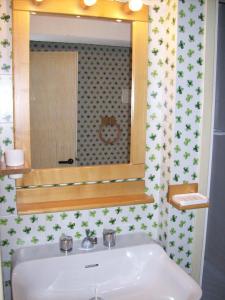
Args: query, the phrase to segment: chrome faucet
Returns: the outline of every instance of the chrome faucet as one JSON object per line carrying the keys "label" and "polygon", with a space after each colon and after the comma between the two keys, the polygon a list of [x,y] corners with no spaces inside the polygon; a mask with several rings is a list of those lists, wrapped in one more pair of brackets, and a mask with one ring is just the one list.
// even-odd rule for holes
{"label": "chrome faucet", "polygon": [[116,242],[116,231],[112,229],[104,229],[103,232],[103,243],[106,247],[110,248],[115,246]]}
{"label": "chrome faucet", "polygon": [[94,245],[97,244],[97,237],[91,237],[91,233],[89,229],[87,229],[85,230],[86,236],[82,241],[81,244],[81,248],[84,249],[88,250],[94,248]]}
{"label": "chrome faucet", "polygon": [[72,250],[73,246],[73,240],[72,236],[67,236],[69,235],[62,234],[60,238],[60,250],[64,252],[67,252]]}

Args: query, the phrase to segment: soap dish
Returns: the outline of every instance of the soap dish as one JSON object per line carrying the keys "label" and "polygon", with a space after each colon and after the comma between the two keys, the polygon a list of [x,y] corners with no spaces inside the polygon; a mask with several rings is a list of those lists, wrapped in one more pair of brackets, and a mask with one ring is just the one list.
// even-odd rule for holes
{"label": "soap dish", "polygon": [[181,210],[191,209],[208,207],[209,202],[207,197],[199,193],[190,193],[186,194],[181,194],[173,195],[172,198],[171,204],[177,208]]}

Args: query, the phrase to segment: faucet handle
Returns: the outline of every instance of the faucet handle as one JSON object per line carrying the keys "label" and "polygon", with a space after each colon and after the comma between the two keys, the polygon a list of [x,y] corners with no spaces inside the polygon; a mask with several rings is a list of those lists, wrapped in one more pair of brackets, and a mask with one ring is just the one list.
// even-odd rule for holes
{"label": "faucet handle", "polygon": [[65,235],[64,233],[63,233],[60,238],[60,250],[64,252],[71,251],[73,247],[73,240],[72,236]]}
{"label": "faucet handle", "polygon": [[116,231],[112,229],[103,229],[103,243],[106,247],[110,248],[115,246],[116,242]]}

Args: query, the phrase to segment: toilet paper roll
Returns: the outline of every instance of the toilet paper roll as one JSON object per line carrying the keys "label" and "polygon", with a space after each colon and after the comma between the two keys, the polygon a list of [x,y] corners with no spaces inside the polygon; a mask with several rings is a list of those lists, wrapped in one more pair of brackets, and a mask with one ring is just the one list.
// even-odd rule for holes
{"label": "toilet paper roll", "polygon": [[5,151],[5,160],[6,166],[13,167],[20,166],[24,165],[24,151],[21,149],[10,149]]}

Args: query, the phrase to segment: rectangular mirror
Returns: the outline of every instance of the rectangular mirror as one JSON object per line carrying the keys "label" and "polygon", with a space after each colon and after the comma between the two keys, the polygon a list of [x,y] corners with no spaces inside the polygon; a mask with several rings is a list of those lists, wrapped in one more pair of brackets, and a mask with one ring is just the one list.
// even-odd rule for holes
{"label": "rectangular mirror", "polygon": [[[20,213],[29,213],[88,208],[145,203],[149,203],[151,199],[144,194],[145,129],[146,121],[148,21],[148,8],[144,6],[140,12],[130,12],[124,3],[106,0],[99,1],[92,7],[83,7],[79,0],[50,1],[46,0],[37,5],[35,1],[25,0],[13,0],[13,39],[15,146],[24,149],[27,166],[31,168],[30,172],[16,182],[17,188],[17,208]],[[48,156],[44,153],[50,150]],[[116,20],[123,20],[119,24]],[[55,136],[56,132],[60,137]]]}
{"label": "rectangular mirror", "polygon": [[132,72],[131,22],[124,22],[117,20],[96,19],[66,16],[42,15],[31,15],[30,22],[30,113],[31,135],[31,167],[37,169],[98,165],[115,164],[130,163],[131,94]]}

